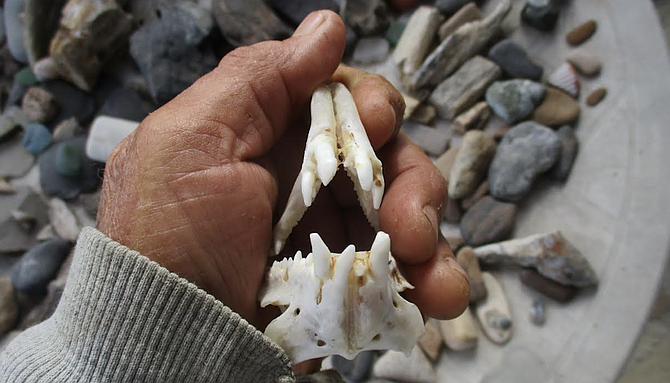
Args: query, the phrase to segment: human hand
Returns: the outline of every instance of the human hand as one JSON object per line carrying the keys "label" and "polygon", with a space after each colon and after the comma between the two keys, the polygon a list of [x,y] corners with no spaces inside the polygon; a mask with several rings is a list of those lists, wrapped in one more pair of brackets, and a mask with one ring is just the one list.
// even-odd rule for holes
{"label": "human hand", "polygon": [[[320,11],[308,16],[292,37],[284,41],[270,41],[236,49],[223,58],[218,67],[145,119],[135,132],[121,142],[108,160],[97,222],[98,229],[120,243],[139,252],[207,291],[262,330],[269,320],[257,302],[272,241],[273,215],[277,218],[292,186],[299,169],[308,126],[305,118],[310,97],[318,85],[330,79],[345,83],[352,93],[371,141],[383,163],[387,188],[380,212],[380,229],[390,234],[393,253],[407,278],[416,288],[404,294],[427,316],[445,318],[458,316],[468,304],[469,284],[446,242],[439,234],[439,225],[446,189],[444,179],[426,156],[402,134],[398,134],[404,107],[400,94],[381,77],[344,67],[337,69],[344,50],[345,28],[339,17],[332,12]],[[355,198],[352,184],[346,178],[336,177],[328,188],[321,191],[301,222],[295,229],[287,248],[308,250],[308,232],[319,232],[331,249],[338,252],[351,242],[361,249],[368,249],[374,236]]]}

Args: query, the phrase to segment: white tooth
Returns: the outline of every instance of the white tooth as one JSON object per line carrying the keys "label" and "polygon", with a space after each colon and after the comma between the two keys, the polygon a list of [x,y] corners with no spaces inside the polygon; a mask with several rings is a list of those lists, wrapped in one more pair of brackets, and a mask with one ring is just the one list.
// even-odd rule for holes
{"label": "white tooth", "polygon": [[311,204],[316,195],[317,189],[317,185],[314,184],[317,182],[314,172],[304,168],[301,172],[301,187],[303,202],[308,208]]}
{"label": "white tooth", "polygon": [[335,267],[333,279],[335,284],[338,286],[338,291],[343,291],[348,284],[349,275],[352,268],[355,256],[355,246],[352,244],[347,247],[337,258],[337,261]]}
{"label": "white tooth", "polygon": [[374,278],[383,278],[388,276],[389,271],[388,261],[389,263],[390,247],[390,237],[386,233],[379,231],[376,236],[370,251],[371,267]]}
{"label": "white tooth", "polygon": [[373,199],[373,203],[374,209],[378,210],[380,207],[382,200],[384,192],[383,187],[379,188],[380,187],[374,187],[372,191]]}
{"label": "white tooth", "polygon": [[358,176],[361,186],[365,191],[371,191],[373,184],[373,173],[372,164],[370,160],[364,153],[360,152],[356,153],[355,164],[356,172]]}
{"label": "white tooth", "polygon": [[310,240],[312,247],[312,252],[314,259],[314,272],[317,277],[322,280],[326,280],[329,277],[331,253],[330,251],[318,233],[311,233],[310,236]]}
{"label": "white tooth", "polygon": [[[314,144],[315,148],[314,151],[314,155],[317,166],[318,175],[323,185],[327,186],[334,176],[338,167],[338,160],[333,143],[321,136],[314,139]],[[335,142],[334,133],[333,135],[333,142]]]}
{"label": "white tooth", "polygon": [[298,250],[295,255],[294,258],[294,262],[298,262],[298,261],[302,260],[302,252],[299,250]]}

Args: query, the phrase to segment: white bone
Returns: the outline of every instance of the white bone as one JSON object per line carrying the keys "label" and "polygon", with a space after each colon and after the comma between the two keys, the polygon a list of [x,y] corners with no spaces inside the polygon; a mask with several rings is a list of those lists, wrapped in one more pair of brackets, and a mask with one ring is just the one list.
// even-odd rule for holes
{"label": "white bone", "polygon": [[351,94],[343,84],[333,82],[331,86],[337,124],[337,138],[343,158],[343,164],[354,184],[359,200],[366,216],[374,228],[378,229],[378,218],[377,211],[380,206],[384,191],[384,181],[381,162],[377,157],[370,142],[357,110],[355,102]]}
{"label": "white bone", "polygon": [[[336,353],[350,359],[363,350],[391,349],[409,353],[423,333],[423,319],[417,307],[400,296],[399,292],[411,287],[398,271],[389,251],[384,252],[390,245],[387,234],[381,233],[375,242],[374,251],[355,252],[354,246],[350,245],[340,254],[328,253],[328,273],[319,272],[325,279],[316,275],[323,249],[328,249],[318,236],[310,236],[315,249],[304,259],[298,253],[294,259],[286,259],[274,263],[268,274],[268,283],[260,294],[261,306],[276,305],[284,312],[267,326],[265,334],[283,348],[295,363]],[[385,264],[385,272],[378,275],[371,269],[382,263],[381,258]]]}

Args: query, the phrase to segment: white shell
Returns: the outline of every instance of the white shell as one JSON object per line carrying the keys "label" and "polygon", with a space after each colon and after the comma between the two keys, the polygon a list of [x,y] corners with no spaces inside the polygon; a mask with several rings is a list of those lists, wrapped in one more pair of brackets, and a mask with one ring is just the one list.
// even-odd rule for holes
{"label": "white shell", "polygon": [[572,65],[567,62],[563,64],[550,75],[547,80],[549,84],[562,90],[569,94],[574,98],[578,97],[580,89],[580,83],[578,79],[576,71]]}
{"label": "white shell", "polygon": [[399,273],[390,252],[390,238],[385,232],[378,232],[370,251],[356,252],[353,245],[348,246],[341,254],[332,254],[318,234],[311,234],[312,252],[305,259],[299,251],[293,259],[286,259],[274,263],[268,274],[268,282],[260,296],[261,306],[276,305],[284,312],[269,324],[264,334],[281,346],[295,363],[314,358],[335,354],[352,359],[362,350],[392,349],[409,354],[423,332],[424,325],[421,313],[417,307],[400,296],[399,292],[412,287]]}

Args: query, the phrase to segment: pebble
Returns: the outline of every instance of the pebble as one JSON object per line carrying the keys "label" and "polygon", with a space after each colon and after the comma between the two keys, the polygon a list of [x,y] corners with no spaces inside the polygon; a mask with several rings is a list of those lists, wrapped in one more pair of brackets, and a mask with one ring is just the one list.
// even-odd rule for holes
{"label": "pebble", "polygon": [[34,228],[37,221],[37,217],[23,211],[19,210],[13,210],[10,215],[14,221],[20,225],[25,231],[30,232]]}
{"label": "pebble", "polygon": [[501,118],[508,123],[513,123],[523,119],[530,115],[536,106],[544,97],[546,90],[546,86],[529,80],[521,79],[515,79],[506,81],[495,82],[486,90],[486,100],[489,106],[497,116]]}
{"label": "pebble", "polygon": [[547,79],[548,83],[564,91],[576,99],[579,96],[580,84],[576,71],[572,66],[572,65],[566,62],[556,69]]}
{"label": "pebble", "polygon": [[452,120],[459,114],[477,102],[485,92],[487,87],[494,81],[501,76],[500,68],[493,62],[480,56],[475,56],[464,63],[455,73],[439,84],[431,94],[429,98],[430,103],[435,106],[439,115],[443,118],[448,120]]}
{"label": "pebble", "polygon": [[419,6],[412,14],[409,18],[406,26],[393,52],[393,59],[398,66],[401,77],[405,78],[413,75],[422,64],[423,60],[430,51],[434,36],[443,18],[439,11],[435,7],[425,6]]}
{"label": "pebble", "polygon": [[341,356],[337,355],[332,355],[332,367],[336,370],[347,380],[353,382],[363,382],[369,377],[373,363],[375,359],[375,351],[361,351],[353,360],[349,360]]}
{"label": "pebble", "polygon": [[474,2],[470,2],[465,5],[440,26],[438,33],[440,40],[444,40],[463,25],[469,22],[480,20],[483,18],[482,13]]}
{"label": "pebble", "polygon": [[0,336],[3,335],[13,328],[16,323],[18,317],[19,307],[15,291],[11,279],[4,277],[0,278]]}
{"label": "pebble", "polygon": [[563,284],[559,283],[541,275],[533,269],[523,269],[520,275],[521,282],[528,287],[558,302],[565,303],[573,299],[577,292],[576,288],[572,286],[567,286]]}
{"label": "pebble", "polygon": [[37,245],[32,248],[22,256],[12,267],[10,273],[12,282],[17,292],[28,294],[42,294],[46,292],[46,288],[48,284],[56,275],[63,261],[67,256],[72,246],[72,242],[62,239],[52,239]]}
{"label": "pebble", "polygon": [[6,0],[4,3],[4,23],[7,41],[7,45],[11,54],[16,61],[23,63],[27,63],[27,55],[24,43],[24,33],[25,29],[23,23],[23,19],[21,16],[25,8],[25,0]]}
{"label": "pebble", "polygon": [[449,180],[451,171],[455,162],[456,157],[460,147],[451,147],[438,158],[434,163],[442,175],[446,179],[444,180]]}
{"label": "pebble", "polygon": [[591,37],[595,32],[597,28],[597,22],[594,20],[589,20],[570,31],[566,36],[566,41],[571,45],[580,45]]}
{"label": "pebble", "polygon": [[456,223],[460,222],[462,215],[462,211],[459,202],[447,194],[444,210],[444,220],[451,223]]}
{"label": "pebble", "polygon": [[475,309],[477,318],[484,333],[491,341],[497,344],[506,344],[511,338],[513,330],[513,322],[508,300],[502,286],[496,278],[490,272],[483,272],[482,277],[487,289],[487,297],[477,305]]}
{"label": "pebble", "polygon": [[[227,41],[236,47],[246,45],[250,45],[261,41],[268,40],[284,39],[290,36],[293,31],[281,21],[264,1],[260,0],[214,0],[212,5],[214,10],[214,17],[220,29]],[[182,25],[174,29],[184,28]]]}
{"label": "pebble", "polygon": [[52,94],[46,90],[38,87],[29,87],[23,96],[21,108],[29,120],[41,123],[45,123],[54,118],[57,112],[57,104]]}
{"label": "pebble", "polygon": [[52,94],[57,101],[59,108],[58,113],[51,123],[54,126],[71,117],[75,117],[80,124],[87,125],[93,117],[97,108],[95,101],[92,95],[79,89],[71,84],[61,80],[53,80],[43,83],[41,86]]}
{"label": "pebble", "polygon": [[52,225],[50,224],[46,224],[36,235],[36,240],[41,242],[42,241],[48,240],[50,239],[57,238],[57,235]]}
{"label": "pebble", "polygon": [[561,128],[556,132],[561,142],[561,153],[557,162],[549,173],[552,178],[560,181],[564,181],[568,178],[578,151],[579,145],[574,129],[566,125]]}
{"label": "pebble", "polygon": [[94,88],[99,74],[103,66],[114,54],[116,50],[125,45],[134,25],[133,19],[131,15],[123,11],[118,3],[114,1],[98,0],[69,0],[63,9],[58,29],[49,44],[49,53],[56,63],[59,75],[84,91],[90,91]]}
{"label": "pebble", "polygon": [[39,60],[33,65],[33,69],[35,77],[40,81],[45,81],[57,79],[59,76],[57,66],[53,58],[49,56],[50,57],[45,57]]}
{"label": "pebble", "polygon": [[86,145],[86,155],[91,159],[101,162],[106,162],[113,150],[122,140],[136,129],[139,123],[118,118],[103,116],[99,116],[93,122],[90,129]]}
{"label": "pebble", "polygon": [[[199,22],[194,13],[202,13],[202,9],[191,3],[191,12],[178,6],[161,7],[161,18],[155,18],[144,24],[130,36],[130,53],[145,79],[151,96],[158,105],[162,105],[176,96],[200,77],[214,68],[219,62],[212,51],[197,49],[213,27],[209,14],[204,15],[209,22]],[[248,45],[265,40],[286,38],[292,33],[291,29],[284,25],[262,0],[239,0],[229,1],[217,0],[213,2],[214,16],[226,40],[234,46]]]}
{"label": "pebble", "polygon": [[15,130],[20,126],[11,117],[6,114],[2,114],[0,117],[0,140],[4,138],[5,136],[15,132]]}
{"label": "pebble", "polygon": [[472,195],[466,198],[461,201],[461,206],[464,211],[468,210],[473,206],[480,200],[489,193],[489,185],[487,180],[484,180],[477,188]]}
{"label": "pebble", "polygon": [[607,89],[603,87],[596,89],[588,95],[586,101],[587,105],[591,106],[592,107],[597,105],[598,104],[606,97],[607,93]]}
{"label": "pebble", "polygon": [[25,67],[17,72],[14,76],[15,81],[24,86],[24,87],[28,87],[36,85],[39,82],[35,75],[32,71],[30,67]]}
{"label": "pebble", "polygon": [[58,198],[52,198],[49,202],[49,220],[55,231],[58,236],[64,239],[74,242],[76,241],[81,231],[81,226],[76,217],[65,202]]}
{"label": "pebble", "polygon": [[503,126],[499,126],[494,132],[493,135],[494,139],[498,142],[502,139],[507,132],[512,129],[512,126],[506,125],[501,125]]}
{"label": "pebble", "polygon": [[98,207],[100,202],[101,192],[99,189],[97,192],[91,193],[80,194],[79,199],[85,210],[91,217],[96,218],[97,214]]}
{"label": "pebble", "polygon": [[397,19],[392,21],[391,21],[386,33],[385,36],[391,47],[395,47],[398,43],[407,25],[407,20]]}
{"label": "pebble", "polygon": [[491,115],[490,109],[485,101],[481,101],[473,106],[468,110],[460,114],[454,121],[453,128],[456,133],[464,134],[470,130],[480,130],[484,128],[489,120]]}
{"label": "pebble", "polygon": [[362,36],[366,36],[384,32],[388,27],[390,23],[390,14],[387,6],[385,0],[347,0],[342,8],[341,14],[345,22],[353,27],[357,34]]}
{"label": "pebble", "polygon": [[546,321],[546,305],[544,301],[540,298],[533,299],[533,301],[531,306],[529,310],[530,318],[532,323],[538,326],[544,325]]}
{"label": "pebble", "polygon": [[461,351],[472,350],[477,346],[479,333],[474,317],[469,307],[466,307],[465,311],[458,317],[450,320],[442,320],[438,322],[441,334],[447,347],[454,351]]}
{"label": "pebble", "polygon": [[478,130],[472,130],[465,134],[453,166],[450,173],[448,191],[450,198],[457,199],[461,199],[470,196],[485,177],[488,166],[496,150],[496,144],[493,138],[485,132]]}
{"label": "pebble", "polygon": [[437,379],[436,373],[431,363],[418,346],[413,348],[409,357],[401,352],[390,350],[378,359],[373,368],[374,377],[388,379],[395,381],[418,383],[435,383]]}
{"label": "pebble", "polygon": [[38,194],[25,187],[23,188],[18,188],[16,193],[7,195],[0,196],[0,253],[12,253],[24,251],[28,249],[36,243],[33,230],[27,230],[12,217],[12,212],[19,211],[25,214],[34,216],[36,221],[33,227],[40,227],[44,225],[48,222],[46,215],[47,206]]}
{"label": "pebble", "polygon": [[424,125],[428,125],[432,124],[435,119],[437,115],[437,111],[435,107],[431,105],[427,104],[420,104],[409,117],[412,120]]}
{"label": "pebble", "polygon": [[478,259],[472,248],[466,246],[459,250],[456,257],[457,261],[467,274],[469,280],[470,290],[470,303],[476,303],[486,298],[487,294],[487,289],[482,277],[482,274]]}
{"label": "pebble", "polygon": [[580,114],[580,107],[578,102],[563,91],[548,86],[543,102],[532,112],[531,119],[539,124],[547,126],[559,126],[571,123],[576,121]]}
{"label": "pebble", "polygon": [[339,11],[339,7],[335,0],[312,0],[306,1],[284,0],[273,0],[272,3],[273,8],[280,14],[296,26],[302,22],[311,12],[324,9],[327,9],[337,13]]}
{"label": "pebble", "polygon": [[62,263],[56,276],[47,286],[47,294],[31,311],[22,317],[17,327],[20,329],[26,329],[42,322],[52,316],[55,311],[62,296],[68,276],[73,256],[72,251]]}
{"label": "pebble", "polygon": [[40,1],[25,0],[25,9],[22,15],[24,27],[24,44],[26,51],[28,61],[32,67],[38,59],[47,55],[49,50],[50,40],[54,32],[58,27],[62,12],[62,8],[66,2],[65,0],[44,2]]}
{"label": "pebble", "polygon": [[521,11],[521,20],[528,25],[542,31],[550,31],[555,28],[559,14],[559,10],[554,0],[528,0]]}
{"label": "pebble", "polygon": [[517,209],[515,204],[496,201],[492,196],[485,196],[466,212],[461,221],[460,226],[464,241],[468,245],[477,246],[489,243],[501,241],[507,239],[511,235],[514,225],[514,221]]}
{"label": "pebble", "polygon": [[76,151],[71,145],[66,143],[58,146],[56,154],[56,169],[61,175],[69,177],[77,177],[81,173],[82,165],[81,154]]}
{"label": "pebble", "polygon": [[541,80],[543,72],[543,68],[531,60],[528,56],[527,52],[521,46],[509,39],[508,39],[499,42],[489,51],[488,58],[499,65],[502,71],[506,76],[514,78],[523,78],[535,81]]}
{"label": "pebble", "polygon": [[435,5],[442,13],[449,14],[455,13],[459,10],[469,2],[472,0],[436,0]]}
{"label": "pebble", "polygon": [[384,61],[389,54],[390,46],[386,39],[378,37],[372,37],[370,38],[363,38],[358,41],[352,55],[353,61],[360,64],[369,64],[378,63]]}
{"label": "pebble", "polygon": [[74,137],[81,128],[77,121],[76,117],[71,117],[60,122],[54,129],[53,134],[53,138],[54,142],[57,142]]}
{"label": "pebble", "polygon": [[428,320],[425,325],[425,330],[423,336],[419,339],[418,343],[421,348],[429,359],[434,362],[438,359],[443,342],[439,331],[434,321],[432,320]]}
{"label": "pebble", "polygon": [[104,97],[104,102],[96,115],[102,115],[124,119],[132,121],[141,121],[146,117],[154,110],[154,106],[142,98],[136,90],[123,87],[117,87]]}
{"label": "pebble", "polygon": [[405,121],[402,126],[402,129],[412,141],[428,153],[435,156],[438,156],[444,153],[448,148],[450,141],[450,137],[447,130],[439,128],[428,127],[412,121]]}
{"label": "pebble", "polygon": [[518,201],[529,192],[536,177],[551,168],[560,156],[561,148],[561,141],[557,134],[551,129],[531,121],[527,121],[517,125],[504,136],[489,167],[488,178],[491,196],[504,201]]}
{"label": "pebble", "polygon": [[22,134],[12,134],[0,140],[0,174],[9,177],[20,177],[26,174],[31,168],[35,161],[35,156],[24,148],[22,144]]}
{"label": "pebble", "polygon": [[588,51],[584,49],[576,49],[567,54],[566,60],[574,66],[574,68],[582,74],[589,77],[596,76],[601,72],[602,67],[602,63],[599,58]]}
{"label": "pebble", "polygon": [[63,199],[71,199],[76,197],[81,193],[93,192],[98,186],[101,180],[99,173],[99,166],[95,163],[82,155],[82,170],[78,177],[67,177],[60,174],[56,168],[56,157],[60,146],[67,144],[80,153],[84,153],[86,142],[86,136],[78,136],[57,143],[42,154],[39,159],[40,179],[40,185],[42,189],[47,195],[56,196]]}
{"label": "pebble", "polygon": [[26,128],[22,143],[25,149],[29,152],[34,154],[38,154],[45,150],[52,142],[51,132],[43,125],[38,123],[30,123]]}

